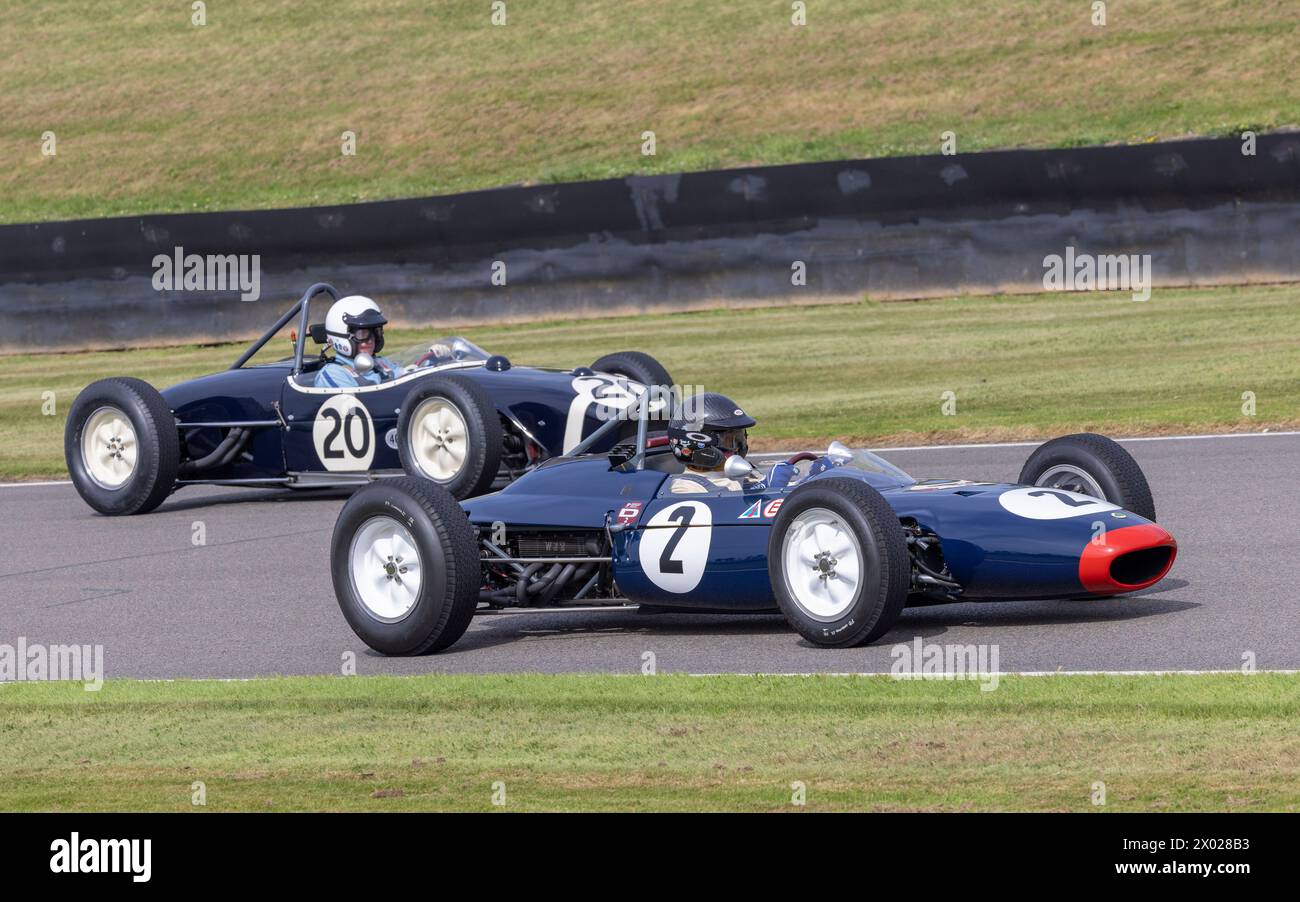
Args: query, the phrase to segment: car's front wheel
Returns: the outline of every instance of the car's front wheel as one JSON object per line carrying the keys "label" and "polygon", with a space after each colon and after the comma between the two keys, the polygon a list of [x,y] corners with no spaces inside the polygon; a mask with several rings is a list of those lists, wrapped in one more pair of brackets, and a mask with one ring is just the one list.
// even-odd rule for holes
{"label": "car's front wheel", "polygon": [[356,492],[344,506],[335,525],[331,546],[331,572],[336,597],[343,615],[356,634],[370,647],[386,655],[415,655],[442,650],[457,641],[467,629],[478,602],[481,572],[475,532],[456,501],[446,490],[419,478],[382,479]]}
{"label": "car's front wheel", "polygon": [[1116,442],[1104,436],[1090,433],[1082,433],[1053,438],[1035,450],[1027,460],[1019,476],[1019,484],[1066,490],[1108,501],[1154,522],[1156,518],[1155,506],[1149,485],[1140,467],[1128,451]]}
{"label": "car's front wheel", "polygon": [[911,577],[911,565],[903,529],[891,506],[874,488],[855,478],[829,478],[814,481],[793,491],[784,502],[774,522],[769,539],[768,564],[772,590],[788,623],[808,641],[828,647],[847,647],[868,643],[884,635],[896,622],[907,599]]}
{"label": "car's front wheel", "polygon": [[458,500],[476,496],[489,490],[498,473],[504,441],[500,418],[491,397],[475,382],[456,376],[432,376],[407,396],[398,419],[397,434],[399,455],[404,469],[410,476],[426,479],[443,487]]}
{"label": "car's front wheel", "polygon": [[65,429],[65,458],[73,485],[84,500],[95,510],[106,515],[128,515],[152,511],[174,490],[180,459],[179,438],[174,415],[158,391],[146,382],[133,378],[109,378],[90,384],[78,396],[70,409]]}

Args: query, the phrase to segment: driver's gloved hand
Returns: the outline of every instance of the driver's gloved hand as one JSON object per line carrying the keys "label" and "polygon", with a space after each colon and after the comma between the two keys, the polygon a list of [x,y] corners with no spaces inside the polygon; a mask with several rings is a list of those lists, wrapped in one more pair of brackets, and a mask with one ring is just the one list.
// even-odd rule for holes
{"label": "driver's gloved hand", "polygon": [[766,480],[766,489],[771,490],[779,490],[784,488],[797,473],[797,466],[786,462],[781,462],[774,465]]}

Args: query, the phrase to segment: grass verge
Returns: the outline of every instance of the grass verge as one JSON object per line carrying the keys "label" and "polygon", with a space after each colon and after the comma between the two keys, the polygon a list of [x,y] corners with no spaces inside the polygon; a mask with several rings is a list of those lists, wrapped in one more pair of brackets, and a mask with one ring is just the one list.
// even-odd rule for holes
{"label": "grass verge", "polygon": [[[1143,304],[1121,293],[1044,294],[824,306],[795,306],[469,328],[462,330],[480,344],[521,364],[573,367],[610,351],[633,348],[657,355],[679,382],[724,392],[744,404],[760,421],[753,434],[755,450],[821,447],[831,438],[878,447],[897,443],[1026,439],[1084,429],[1119,435],[1284,428],[1300,425],[1300,334],[1294,328],[1300,285],[1157,291]],[[10,357],[0,359],[0,429],[5,437],[0,479],[63,476],[63,417],[81,387],[109,375],[134,375],[161,387],[227,367],[242,349],[235,345]],[[391,330],[388,348],[435,337],[434,331]],[[45,392],[54,392],[55,415],[44,416]],[[944,414],[944,392],[952,392],[956,412]],[[273,357],[288,351],[288,341],[275,344]],[[1255,414],[1245,413],[1249,391]]]}
{"label": "grass verge", "polygon": [[[108,682],[94,694],[69,683],[11,684],[0,689],[0,810],[192,810],[193,783],[204,783],[207,810],[493,810],[493,783],[504,782],[506,810],[1064,810],[1300,810],[1300,677],[1257,675],[1003,677],[995,691],[981,691],[979,682],[895,681],[887,677],[475,676],[273,678],[243,682]],[[794,782],[806,786],[806,806],[792,805]],[[1105,783],[1105,805],[1091,802],[1097,781]]]}

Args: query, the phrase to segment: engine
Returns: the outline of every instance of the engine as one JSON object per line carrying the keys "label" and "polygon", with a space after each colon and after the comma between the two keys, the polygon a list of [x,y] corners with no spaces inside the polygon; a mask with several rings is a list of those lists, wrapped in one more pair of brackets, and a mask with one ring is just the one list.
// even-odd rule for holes
{"label": "engine", "polygon": [[592,604],[612,601],[617,598],[610,575],[610,540],[604,531],[512,531],[502,542],[495,542],[490,529],[480,533],[484,579],[479,599],[493,607],[546,607],[572,603]]}

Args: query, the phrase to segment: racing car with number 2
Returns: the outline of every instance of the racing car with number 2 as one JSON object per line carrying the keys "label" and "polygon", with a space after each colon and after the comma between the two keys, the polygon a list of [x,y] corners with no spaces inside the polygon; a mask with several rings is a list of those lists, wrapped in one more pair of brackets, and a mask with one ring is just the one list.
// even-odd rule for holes
{"label": "racing car with number 2", "polygon": [[497,493],[460,502],[434,484],[420,480],[383,481],[358,491],[343,507],[334,529],[331,550],[332,582],[343,615],[359,637],[382,654],[404,655],[443,650],[460,638],[478,610],[636,604],[655,610],[749,613],[780,610],[794,629],[813,645],[843,647],[871,642],[889,631],[906,605],[1014,599],[1097,598],[1142,590],[1162,580],[1174,562],[1178,544],[1157,521],[1145,475],[1127,451],[1103,435],[1079,434],[1050,440],[1030,455],[1017,484],[913,478],[875,454],[834,443],[823,453],[802,452],[783,463],[784,478],[772,481],[739,453],[726,459],[720,485],[684,496],[673,488],[684,467],[669,450],[667,436],[651,433],[643,406],[636,436],[602,453],[591,449],[615,424],[607,424],[566,456],[551,459]]}

